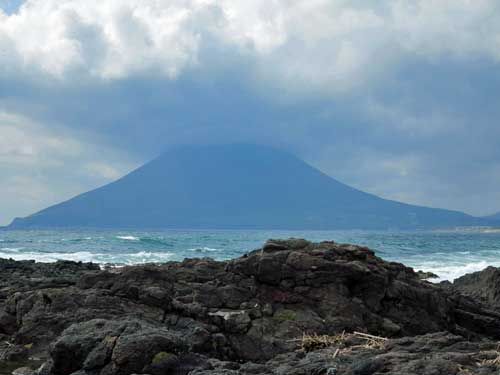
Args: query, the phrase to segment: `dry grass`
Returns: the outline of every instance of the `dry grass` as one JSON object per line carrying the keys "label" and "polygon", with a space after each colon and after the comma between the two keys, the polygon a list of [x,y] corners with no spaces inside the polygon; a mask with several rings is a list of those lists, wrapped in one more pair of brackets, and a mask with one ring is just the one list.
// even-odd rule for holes
{"label": "dry grass", "polygon": [[371,335],[359,332],[354,332],[353,335],[365,340],[365,344],[361,345],[361,347],[368,349],[383,349],[385,346],[386,342],[388,339],[384,337]]}
{"label": "dry grass", "polygon": [[346,338],[345,331],[340,334],[334,335],[328,335],[308,334],[304,333],[300,342],[300,349],[307,352],[319,349],[326,348],[334,346],[343,346]]}
{"label": "dry grass", "polygon": [[[337,351],[335,352],[334,357],[338,355],[358,348],[367,349],[383,349],[388,338],[366,334],[367,333],[356,332],[348,334],[343,332],[336,335],[328,335],[308,334],[304,333],[301,339],[293,340],[299,342],[299,346],[300,350],[307,352],[315,350],[333,347],[337,347]],[[365,342],[361,344],[348,346],[346,341],[353,338],[358,338]]]}
{"label": "dry grass", "polygon": [[500,367],[500,343],[498,343],[496,350],[488,351],[482,351],[479,353],[483,358],[485,357],[489,357],[486,359],[482,359],[481,361],[477,362],[477,365],[482,366],[491,366]]}
{"label": "dry grass", "polygon": [[480,363],[479,361],[479,365],[484,366],[493,366],[500,367],[500,353],[498,350],[496,353],[496,357],[491,359],[483,359]]}

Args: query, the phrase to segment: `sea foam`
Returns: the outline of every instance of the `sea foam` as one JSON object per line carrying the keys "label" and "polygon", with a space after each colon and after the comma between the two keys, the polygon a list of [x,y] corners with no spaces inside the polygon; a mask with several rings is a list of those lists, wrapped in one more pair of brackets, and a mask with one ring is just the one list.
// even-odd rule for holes
{"label": "sea foam", "polygon": [[439,276],[438,278],[428,280],[433,282],[452,281],[466,274],[475,272],[480,271],[484,269],[489,266],[500,267],[500,261],[494,262],[483,260],[473,261],[469,263],[461,264],[456,264],[450,265],[445,262],[441,262],[437,264],[423,264],[413,267],[417,270],[421,270],[427,272],[431,272]]}

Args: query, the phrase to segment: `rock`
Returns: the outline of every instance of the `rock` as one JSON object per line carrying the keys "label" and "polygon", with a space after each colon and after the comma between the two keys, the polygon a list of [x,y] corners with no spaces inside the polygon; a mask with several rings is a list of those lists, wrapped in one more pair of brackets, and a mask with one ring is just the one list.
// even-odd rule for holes
{"label": "rock", "polygon": [[12,375],[37,375],[37,371],[34,370],[28,367],[22,367],[17,369],[12,372]]}
{"label": "rock", "polygon": [[[437,285],[421,280],[422,275],[401,264],[381,260],[369,248],[327,241],[315,244],[301,239],[269,240],[262,248],[232,260],[218,261],[206,258],[101,270],[96,265],[70,262],[46,264],[0,260],[0,365],[5,359],[27,361],[32,352],[47,359],[38,375],[51,375],[210,374],[369,374],[373,373],[412,374],[457,374],[464,369],[473,374],[485,374],[498,372],[495,359],[500,356],[495,343],[500,337],[500,313],[498,309],[498,269],[491,269],[460,279],[452,285]],[[306,352],[300,350],[303,333],[332,338],[332,344]],[[355,331],[386,337],[380,345],[349,334]],[[337,341],[343,331],[349,337]]]}
{"label": "rock", "polygon": [[17,330],[18,329],[16,316],[15,316],[4,311],[0,311],[0,333],[10,335],[14,334]]}
{"label": "rock", "polygon": [[37,370],[37,375],[51,375],[52,362],[49,360],[41,365]]}
{"label": "rock", "polygon": [[245,311],[218,311],[213,313],[209,313],[210,316],[216,317],[220,317],[225,330],[232,333],[242,333],[246,332],[251,321],[249,314]]}
{"label": "rock", "polygon": [[69,374],[80,369],[91,371],[100,371],[104,374],[117,374],[147,371],[153,374],[174,366],[176,353],[186,349],[186,345],[181,337],[168,330],[155,327],[145,322],[132,320],[113,321],[99,320],[93,320],[73,325],[64,331],[61,336],[54,344],[50,352],[52,363],[51,371],[55,374]]}
{"label": "rock", "polygon": [[286,240],[276,239],[271,239],[266,242],[262,248],[263,253],[272,252],[284,250],[299,250],[304,249],[312,243],[304,239],[291,238]]}
{"label": "rock", "polygon": [[417,276],[422,280],[435,279],[439,278],[439,276],[431,272],[425,272],[420,270],[418,271],[417,272]]}
{"label": "rock", "polygon": [[0,365],[1,361],[10,362],[21,362],[27,360],[29,356],[29,350],[25,347],[21,345],[13,345],[11,344],[1,350],[0,351]]}
{"label": "rock", "polygon": [[265,303],[262,309],[262,314],[269,317],[273,315],[273,309],[272,304],[268,303]]}
{"label": "rock", "polygon": [[481,271],[465,275],[453,281],[452,288],[462,294],[473,298],[479,300],[488,305],[496,308],[500,308],[500,268],[496,268],[491,266]]}

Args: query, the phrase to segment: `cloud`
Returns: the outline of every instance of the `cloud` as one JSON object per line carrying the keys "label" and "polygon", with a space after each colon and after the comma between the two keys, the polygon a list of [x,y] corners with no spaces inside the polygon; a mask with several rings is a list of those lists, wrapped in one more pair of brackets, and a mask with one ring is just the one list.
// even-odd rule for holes
{"label": "cloud", "polygon": [[[500,107],[497,100],[500,94],[500,4],[493,0],[340,1],[128,0],[28,0],[17,10],[0,11],[0,109],[16,123],[0,135],[17,138],[15,149],[0,157],[4,166],[10,165],[11,186],[33,195],[31,207],[41,207],[114,178],[136,162],[149,160],[168,146],[181,143],[243,141],[265,143],[289,149],[342,181],[389,198],[485,214],[500,208],[500,195],[497,191],[500,154],[498,148]],[[62,161],[71,166],[78,182],[67,188],[66,169],[58,169]],[[41,157],[40,148],[50,150],[49,157]],[[15,216],[29,212],[23,207]]]}
{"label": "cloud", "polygon": [[27,215],[45,207],[71,197],[87,189],[107,183],[128,171],[136,164],[120,152],[108,148],[102,149],[100,145],[81,136],[53,131],[43,125],[16,114],[0,112],[0,169],[2,173],[2,183],[0,187],[1,206],[0,225],[9,223],[13,216]]}
{"label": "cloud", "polygon": [[282,84],[326,90],[350,89],[373,79],[408,56],[416,56],[433,61],[451,55],[464,59],[483,57],[497,61],[500,57],[500,24],[496,22],[500,7],[495,0],[466,0],[433,2],[428,0],[380,2],[377,6],[371,2],[319,1],[266,1],[158,0],[146,2],[138,0],[83,1],[79,0],[27,0],[15,15],[1,14],[0,32],[3,47],[11,57],[3,56],[3,62],[29,72],[36,71],[53,77],[71,80],[76,73],[105,80],[120,79],[143,73],[154,73],[173,79],[193,67],[205,65],[207,58],[199,52],[209,40],[228,48],[235,54],[254,61],[256,72],[261,78]]}

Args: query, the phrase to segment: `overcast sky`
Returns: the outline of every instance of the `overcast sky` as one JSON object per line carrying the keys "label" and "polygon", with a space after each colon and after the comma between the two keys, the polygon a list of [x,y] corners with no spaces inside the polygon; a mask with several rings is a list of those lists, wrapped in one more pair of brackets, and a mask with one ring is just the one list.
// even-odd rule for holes
{"label": "overcast sky", "polygon": [[478,216],[500,211],[500,2],[496,0],[379,0],[287,0],[32,0],[26,1],[0,0],[0,224],[7,224],[16,216],[23,216],[118,178],[173,145],[197,142],[258,142],[287,149],[339,180],[369,192],[404,202],[461,210]]}

